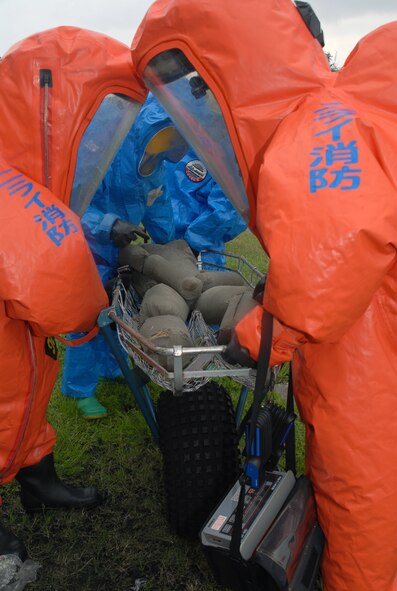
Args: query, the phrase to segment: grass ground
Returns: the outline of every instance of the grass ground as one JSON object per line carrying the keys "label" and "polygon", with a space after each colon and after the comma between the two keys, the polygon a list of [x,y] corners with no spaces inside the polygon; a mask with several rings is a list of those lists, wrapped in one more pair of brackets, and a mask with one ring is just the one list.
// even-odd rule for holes
{"label": "grass ground", "polygon": [[[96,485],[107,494],[105,502],[99,509],[91,511],[63,512],[49,511],[31,518],[24,513],[19,502],[17,485],[13,483],[4,489],[4,510],[9,527],[26,543],[31,558],[41,563],[39,579],[27,587],[33,591],[139,591],[138,578],[145,578],[144,591],[218,591],[197,542],[178,539],[169,529],[165,515],[161,454],[134,402],[132,394],[122,379],[115,382],[102,382],[98,388],[98,397],[109,410],[109,416],[102,421],[86,422],[78,415],[73,401],[62,396],[57,382],[49,408],[49,419],[56,429],[58,436],[55,454],[59,475],[72,484]],[[230,251],[244,256],[262,271],[265,267],[265,259],[260,247],[252,235],[246,232],[229,246]],[[303,428],[298,428],[298,455],[300,471],[303,463]],[[226,382],[235,400],[240,389],[234,383]],[[152,387],[153,395],[157,396],[157,387]]]}

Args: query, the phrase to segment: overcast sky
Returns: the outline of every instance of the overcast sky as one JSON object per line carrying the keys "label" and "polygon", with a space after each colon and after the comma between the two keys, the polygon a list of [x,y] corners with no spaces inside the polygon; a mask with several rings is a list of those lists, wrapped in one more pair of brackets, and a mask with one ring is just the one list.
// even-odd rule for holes
{"label": "overcast sky", "polygon": [[[99,31],[114,37],[130,45],[134,33],[152,0],[0,0],[0,56],[14,43],[35,32],[61,25],[72,25]],[[325,35],[326,45],[325,49],[335,56],[337,63],[341,65],[358,40],[367,33],[381,25],[397,19],[397,0],[311,0],[311,3],[321,20]],[[245,0],[241,0],[242,8]]]}

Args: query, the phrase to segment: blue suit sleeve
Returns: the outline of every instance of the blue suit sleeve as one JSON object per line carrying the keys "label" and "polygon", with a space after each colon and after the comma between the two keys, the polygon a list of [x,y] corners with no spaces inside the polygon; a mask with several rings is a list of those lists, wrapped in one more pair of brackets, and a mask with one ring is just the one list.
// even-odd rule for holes
{"label": "blue suit sleeve", "polygon": [[242,232],[247,227],[217,184],[211,180],[211,186],[207,198],[206,208],[189,225],[185,234],[185,239],[191,246],[197,250],[208,248],[222,248],[224,243],[232,239]]}
{"label": "blue suit sleeve", "polygon": [[117,214],[109,213],[104,214],[103,212],[93,206],[90,206],[84,215],[81,221],[84,233],[87,239],[87,240],[94,241],[101,244],[106,244],[110,242],[110,234],[113,224],[119,217]]}
{"label": "blue suit sleeve", "polygon": [[157,243],[161,244],[165,244],[175,239],[175,227],[171,202],[165,193],[164,195],[156,199],[156,201],[149,207],[146,210],[145,216],[143,218],[143,223],[152,240]]}

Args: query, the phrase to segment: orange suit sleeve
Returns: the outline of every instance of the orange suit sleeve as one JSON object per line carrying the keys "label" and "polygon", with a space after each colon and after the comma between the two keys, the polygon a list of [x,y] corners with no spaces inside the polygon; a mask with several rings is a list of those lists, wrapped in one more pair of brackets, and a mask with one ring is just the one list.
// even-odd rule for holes
{"label": "orange suit sleeve", "polygon": [[94,326],[99,312],[108,305],[108,300],[81,228],[79,218],[49,191],[0,161],[0,209],[3,229],[0,234],[0,299],[4,301],[7,315],[11,318],[29,322],[35,334],[39,336],[55,335],[64,332],[89,330]]}
{"label": "orange suit sleeve", "polygon": [[[270,261],[263,306],[278,322],[273,341],[272,363],[287,360],[296,348],[305,342],[337,342],[355,321],[364,314],[384,277],[396,263],[397,210],[394,197],[397,178],[397,164],[391,171],[389,154],[397,154],[396,134],[387,133],[385,121],[378,120],[374,126],[365,106],[358,103],[348,103],[337,95],[328,96],[324,93],[323,97],[310,101],[284,120],[266,153],[261,169],[258,194],[256,227],[269,254]],[[261,310],[254,310],[237,325],[237,334],[241,344],[257,358]]]}

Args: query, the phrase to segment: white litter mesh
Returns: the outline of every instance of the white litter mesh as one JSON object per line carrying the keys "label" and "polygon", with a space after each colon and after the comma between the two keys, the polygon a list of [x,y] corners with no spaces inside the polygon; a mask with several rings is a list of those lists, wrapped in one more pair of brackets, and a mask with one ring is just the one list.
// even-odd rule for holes
{"label": "white litter mesh", "polygon": [[[137,367],[141,368],[150,379],[161,387],[173,391],[174,387],[173,376],[169,377],[151,365],[145,358],[145,354],[150,356],[150,351],[145,351],[141,342],[117,323],[117,331],[119,340],[122,346]],[[118,318],[122,320],[131,328],[139,333],[140,324],[139,319],[139,297],[133,288],[125,289],[120,278],[112,305]],[[215,353],[210,360],[199,354],[194,357],[195,369],[201,372],[200,377],[184,377],[183,386],[184,391],[195,391],[213,378],[205,374],[209,370],[221,370],[224,376],[228,375],[239,366],[228,364],[221,355]],[[188,324],[188,328],[194,347],[202,347],[217,346],[216,333],[205,322],[200,312],[196,310],[192,312]],[[252,389],[255,381],[255,375],[249,377],[231,376],[235,381]],[[186,366],[185,370],[190,369]],[[164,372],[168,371],[164,368]]]}

